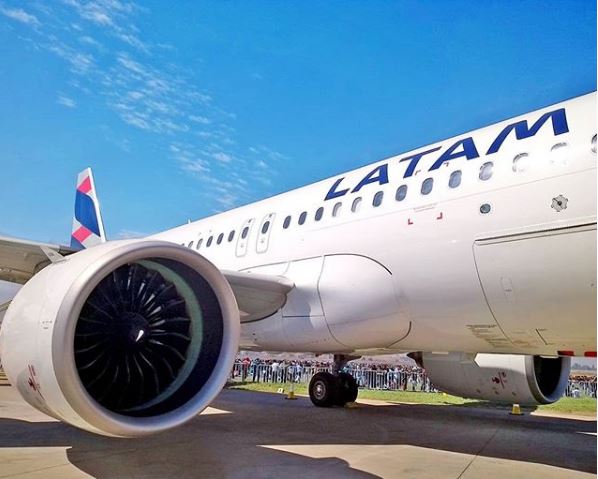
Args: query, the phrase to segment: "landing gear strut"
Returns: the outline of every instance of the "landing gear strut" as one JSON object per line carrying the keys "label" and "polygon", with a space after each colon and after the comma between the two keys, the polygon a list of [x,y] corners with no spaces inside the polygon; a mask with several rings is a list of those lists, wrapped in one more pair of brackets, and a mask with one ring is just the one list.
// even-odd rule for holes
{"label": "landing gear strut", "polygon": [[334,361],[333,372],[320,372],[315,374],[312,378],[309,385],[309,393],[311,401],[315,406],[322,407],[343,406],[347,403],[356,401],[358,393],[358,386],[353,376],[348,373],[341,371],[348,361],[359,358],[354,356],[344,355],[334,355]]}

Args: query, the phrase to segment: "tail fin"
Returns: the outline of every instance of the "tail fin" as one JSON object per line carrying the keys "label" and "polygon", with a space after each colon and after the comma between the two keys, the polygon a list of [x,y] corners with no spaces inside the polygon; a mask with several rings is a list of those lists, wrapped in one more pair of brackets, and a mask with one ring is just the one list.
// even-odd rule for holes
{"label": "tail fin", "polygon": [[105,233],[91,168],[87,168],[78,174],[77,185],[73,223],[71,238],[71,247],[75,249],[82,249],[91,247],[106,241]]}

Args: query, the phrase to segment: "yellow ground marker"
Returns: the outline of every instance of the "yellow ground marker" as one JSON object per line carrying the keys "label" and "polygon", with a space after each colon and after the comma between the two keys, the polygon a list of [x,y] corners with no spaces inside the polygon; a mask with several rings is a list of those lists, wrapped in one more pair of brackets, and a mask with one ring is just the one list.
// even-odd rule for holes
{"label": "yellow ground marker", "polygon": [[297,398],[295,395],[294,388],[294,384],[292,381],[290,384],[289,390],[285,398],[285,399],[290,400],[296,400]]}
{"label": "yellow ground marker", "polygon": [[519,404],[513,404],[512,407],[512,409],[510,413],[512,415],[523,415]]}

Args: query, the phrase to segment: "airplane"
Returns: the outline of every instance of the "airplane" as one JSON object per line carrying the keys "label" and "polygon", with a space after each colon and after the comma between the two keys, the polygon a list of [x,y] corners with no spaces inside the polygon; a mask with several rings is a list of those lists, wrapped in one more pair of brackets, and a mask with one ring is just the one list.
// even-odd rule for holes
{"label": "airplane", "polygon": [[357,398],[358,390],[354,377],[342,371],[347,362],[366,354],[407,353],[424,367],[433,384],[443,391],[471,398],[534,405],[558,401],[567,385],[571,356],[596,357],[596,91],[263,200],[140,239],[107,241],[92,172],[89,168],[78,175],[71,246],[64,246],[0,237],[0,279],[23,285],[7,308],[0,333],[0,355],[7,378],[29,404],[52,417],[93,433],[122,437],[144,436],[183,424],[208,406],[226,383],[238,349],[334,354],[334,370],[315,374],[309,385],[310,400],[319,407],[343,406]]}

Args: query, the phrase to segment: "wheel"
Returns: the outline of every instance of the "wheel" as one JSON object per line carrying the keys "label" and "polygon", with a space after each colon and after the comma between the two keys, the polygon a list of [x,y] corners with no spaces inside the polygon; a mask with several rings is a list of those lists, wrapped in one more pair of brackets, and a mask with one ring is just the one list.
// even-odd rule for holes
{"label": "wheel", "polygon": [[342,372],[338,376],[338,393],[336,405],[340,406],[344,406],[347,402],[353,402],[357,399],[358,393],[358,387],[357,383],[352,375],[348,373]]}
{"label": "wheel", "polygon": [[339,390],[337,377],[330,373],[326,372],[319,372],[314,375],[311,380],[309,386],[309,393],[311,401],[315,406],[322,407],[331,407],[336,404]]}

